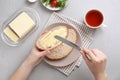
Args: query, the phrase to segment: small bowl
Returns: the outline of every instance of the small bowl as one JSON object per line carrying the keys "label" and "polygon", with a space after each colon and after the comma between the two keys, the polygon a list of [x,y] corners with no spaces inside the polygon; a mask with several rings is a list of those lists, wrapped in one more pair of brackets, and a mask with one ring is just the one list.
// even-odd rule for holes
{"label": "small bowl", "polygon": [[59,11],[65,8],[68,4],[68,1],[70,0],[67,0],[65,6],[63,8],[59,8],[58,6],[58,8],[52,7],[49,5],[46,6],[46,4],[41,2],[43,1],[41,0],[40,0],[41,4],[47,9],[51,11]]}

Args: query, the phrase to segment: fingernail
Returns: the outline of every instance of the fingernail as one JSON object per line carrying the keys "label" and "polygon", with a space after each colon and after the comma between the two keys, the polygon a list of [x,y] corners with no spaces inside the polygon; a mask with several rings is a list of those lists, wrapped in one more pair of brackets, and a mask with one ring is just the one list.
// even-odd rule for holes
{"label": "fingernail", "polygon": [[91,57],[90,56],[86,54],[86,57],[89,59],[87,60],[91,60]]}

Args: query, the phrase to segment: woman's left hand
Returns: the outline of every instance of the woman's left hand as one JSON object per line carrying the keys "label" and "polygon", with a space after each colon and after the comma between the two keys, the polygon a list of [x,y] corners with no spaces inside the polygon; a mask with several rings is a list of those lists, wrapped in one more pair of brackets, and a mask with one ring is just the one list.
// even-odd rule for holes
{"label": "woman's left hand", "polygon": [[36,48],[36,46],[34,46],[30,54],[26,60],[25,60],[29,66],[35,67],[36,66],[40,63],[44,56],[50,53],[50,51],[41,51]]}

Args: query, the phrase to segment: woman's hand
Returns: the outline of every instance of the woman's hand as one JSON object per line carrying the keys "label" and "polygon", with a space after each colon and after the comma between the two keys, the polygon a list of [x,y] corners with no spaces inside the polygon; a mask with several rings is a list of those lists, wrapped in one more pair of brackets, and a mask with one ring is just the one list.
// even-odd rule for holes
{"label": "woman's hand", "polygon": [[36,66],[40,63],[42,59],[45,55],[50,53],[50,51],[40,51],[35,47],[34,46],[30,54],[29,55],[22,64],[17,70],[10,78],[9,80],[27,80],[27,79],[31,72],[34,68]]}
{"label": "woman's hand", "polygon": [[28,62],[26,63],[30,65],[28,66],[34,67],[39,64],[45,55],[50,53],[50,51],[41,51],[39,50],[34,46],[30,54],[26,60],[24,61]]}
{"label": "woman's hand", "polygon": [[82,55],[84,59],[90,70],[93,74],[96,80],[107,80],[107,76],[105,70],[107,58],[105,54],[104,54],[100,51],[97,49],[87,50],[89,49],[84,49],[79,52],[82,54]]}

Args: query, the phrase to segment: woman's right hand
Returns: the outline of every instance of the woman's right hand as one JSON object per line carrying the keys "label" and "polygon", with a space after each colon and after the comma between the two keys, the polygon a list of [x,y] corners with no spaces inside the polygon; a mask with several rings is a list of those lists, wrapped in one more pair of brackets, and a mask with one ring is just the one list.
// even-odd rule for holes
{"label": "woman's right hand", "polygon": [[90,70],[94,76],[96,80],[107,80],[107,75],[105,71],[105,70],[107,59],[106,55],[102,53],[102,52],[97,49],[87,50],[89,49],[84,49],[79,52],[82,54],[82,55],[84,59]]}

